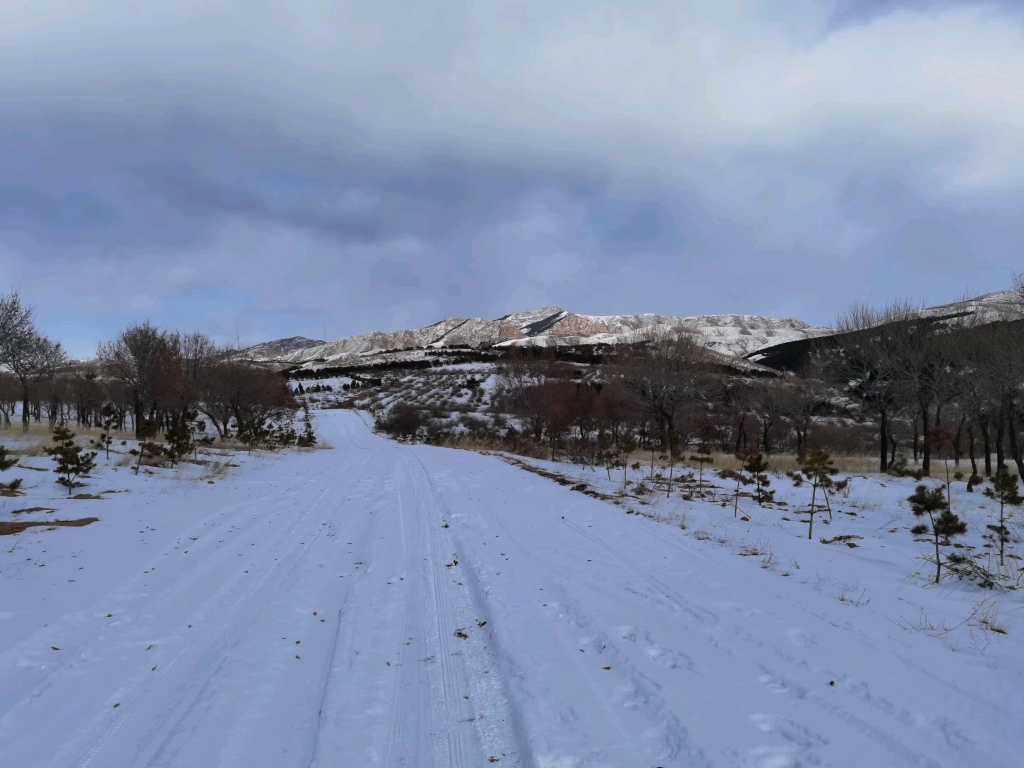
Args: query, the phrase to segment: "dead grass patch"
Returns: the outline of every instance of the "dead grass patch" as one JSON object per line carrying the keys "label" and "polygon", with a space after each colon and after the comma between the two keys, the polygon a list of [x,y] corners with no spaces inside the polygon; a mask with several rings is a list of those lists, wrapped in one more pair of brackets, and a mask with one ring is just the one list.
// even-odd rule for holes
{"label": "dead grass patch", "polygon": [[0,536],[18,534],[32,527],[44,527],[48,529],[54,529],[58,527],[83,527],[99,520],[99,518],[93,517],[71,520],[18,521],[0,521]]}
{"label": "dead grass patch", "polygon": [[68,497],[72,500],[102,500],[102,495],[85,493],[81,493]]}
{"label": "dead grass patch", "polygon": [[569,487],[573,490],[598,499],[611,502],[614,498],[595,489],[586,484],[557,473],[522,462],[512,456],[498,454],[500,459],[511,465],[554,481],[560,485]]}
{"label": "dead grass patch", "polygon": [[32,507],[12,511],[11,515],[20,514],[38,512],[54,512],[57,510],[55,508],[51,508],[36,506]]}
{"label": "dead grass patch", "polygon": [[203,473],[195,478],[196,482],[211,481],[226,478],[231,467],[236,466],[225,459],[215,459],[206,463]]}

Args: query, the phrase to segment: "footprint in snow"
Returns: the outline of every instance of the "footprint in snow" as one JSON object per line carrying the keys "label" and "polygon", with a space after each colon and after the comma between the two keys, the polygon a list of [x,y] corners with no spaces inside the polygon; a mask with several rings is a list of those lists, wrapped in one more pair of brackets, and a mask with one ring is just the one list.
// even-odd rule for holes
{"label": "footprint in snow", "polygon": [[777,734],[791,744],[804,749],[826,746],[830,743],[829,739],[815,732],[803,725],[792,720],[772,714],[758,713],[750,716],[750,720],[755,727],[764,732]]}
{"label": "footprint in snow", "polygon": [[801,768],[802,763],[794,756],[792,747],[759,746],[748,751],[743,765],[750,768]]}
{"label": "footprint in snow", "polygon": [[786,635],[793,644],[806,649],[811,648],[817,644],[816,636],[800,628],[791,628],[784,631]]}

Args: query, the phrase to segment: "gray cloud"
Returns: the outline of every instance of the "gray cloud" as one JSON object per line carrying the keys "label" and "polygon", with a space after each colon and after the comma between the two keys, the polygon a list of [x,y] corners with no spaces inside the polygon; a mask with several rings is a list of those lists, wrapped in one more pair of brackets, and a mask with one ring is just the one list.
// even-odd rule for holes
{"label": "gray cloud", "polygon": [[[301,1],[284,17],[252,5],[234,16],[219,5],[162,4],[147,25],[131,27],[119,0],[90,5],[90,32],[39,2],[6,19],[0,38],[8,54],[0,64],[0,275],[35,301],[52,330],[82,352],[140,315],[173,326],[196,325],[227,340],[321,333],[326,322],[334,336],[432,322],[448,314],[492,316],[544,302],[592,312],[764,312],[824,322],[851,298],[882,299],[912,288],[939,300],[953,298],[968,276],[982,289],[999,289],[1022,259],[1021,187],[1018,83],[1024,79],[1024,62],[1006,31],[1008,4],[827,2],[735,4],[735,26],[707,2],[673,8],[564,3],[553,17],[549,4],[447,4],[443,13],[385,2],[317,11]],[[956,45],[933,47],[956,29]]]}

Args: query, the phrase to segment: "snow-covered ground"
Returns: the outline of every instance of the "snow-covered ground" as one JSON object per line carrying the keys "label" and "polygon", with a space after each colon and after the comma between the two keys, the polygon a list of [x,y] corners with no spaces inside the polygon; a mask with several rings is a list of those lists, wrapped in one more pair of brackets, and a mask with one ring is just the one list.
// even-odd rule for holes
{"label": "snow-covered ground", "polygon": [[[1002,597],[1002,636],[968,622],[940,636],[926,625],[952,627],[990,594],[962,585],[932,588],[908,578],[919,566],[901,498],[913,481],[856,480],[835,518],[808,542],[795,513],[741,504],[751,520],[733,520],[731,507],[679,499],[629,503],[662,523],[506,463],[499,457],[388,441],[373,434],[358,412],[317,412],[318,431],[334,449],[239,457],[227,476],[209,483],[161,469],[139,477],[107,467],[83,491],[128,490],[99,500],[65,500],[49,475],[27,471],[28,495],[7,500],[0,521],[16,506],[49,506],[58,511],[18,514],[66,519],[94,514],[101,520],[83,528],[26,531],[0,540],[0,766],[525,766],[579,768],[586,766],[1019,766],[1024,749],[1024,655],[1013,613],[1022,606],[1015,593]],[[618,484],[601,473],[550,465],[610,496]],[[816,541],[835,534],[861,535],[856,548]]]}

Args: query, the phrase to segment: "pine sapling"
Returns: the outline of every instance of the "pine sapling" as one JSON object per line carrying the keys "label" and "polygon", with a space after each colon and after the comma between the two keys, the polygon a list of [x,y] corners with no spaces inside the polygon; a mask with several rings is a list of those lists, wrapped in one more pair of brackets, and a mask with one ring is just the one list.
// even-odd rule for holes
{"label": "pine sapling", "polygon": [[183,418],[166,431],[165,436],[167,444],[163,449],[164,454],[170,459],[172,468],[182,458],[195,449],[192,429]]}
{"label": "pine sapling", "polygon": [[839,471],[834,465],[828,453],[817,449],[812,449],[806,453],[800,470],[795,472],[788,472],[787,476],[791,478],[795,487],[800,487],[806,483],[812,486],[812,497],[809,512],[809,526],[808,539],[813,539],[813,522],[816,509],[816,499],[819,489],[824,497],[831,519],[831,510],[828,501],[828,493],[843,489],[848,485],[848,480],[834,481],[834,475]]}
{"label": "pine sapling", "polygon": [[669,464],[669,472],[666,496],[666,498],[670,498],[673,479],[673,475],[674,467],[681,457],[681,452],[679,448],[675,446],[671,447],[667,457]]}
{"label": "pine sapling", "polygon": [[57,425],[53,430],[51,437],[55,445],[44,448],[44,452],[51,456],[56,464],[55,471],[59,476],[57,482],[67,487],[69,497],[79,477],[87,477],[95,467],[96,452],[88,451],[75,443],[75,434],[63,425]]}
{"label": "pine sapling", "polygon": [[110,447],[113,442],[112,432],[115,425],[115,410],[108,404],[103,407],[101,412],[102,420],[101,424],[102,430],[98,441],[100,446],[105,450],[106,458],[109,462]]}
{"label": "pine sapling", "polygon": [[[0,494],[8,496],[14,496],[21,495],[20,489],[23,482],[23,478],[17,478],[13,480],[5,483],[0,483]],[[5,471],[17,465],[19,459],[9,455],[8,449],[4,446],[0,445],[0,471]]]}
{"label": "pine sapling", "polygon": [[630,455],[636,448],[636,442],[635,437],[631,434],[625,434],[619,439],[618,448],[621,455],[621,461],[623,469],[623,488],[625,488],[627,481],[628,460]]}
{"label": "pine sapling", "polygon": [[696,454],[690,456],[688,460],[698,463],[699,467],[698,489],[698,493],[702,493],[703,479],[703,471],[705,464],[712,464],[714,460],[711,454],[710,446],[705,443],[703,443],[696,448]]}
{"label": "pine sapling", "polygon": [[738,517],[738,502],[740,495],[742,486],[752,484],[753,481],[748,478],[744,472],[728,469],[720,471],[719,476],[723,479],[736,481],[736,485],[734,495],[734,518]]}
{"label": "pine sapling", "polygon": [[944,462],[947,505],[951,507],[951,485],[954,478],[951,478],[949,468],[949,456],[948,449],[952,448],[953,440],[953,435],[949,430],[942,426],[936,426],[929,430],[929,438],[931,445],[937,456]]}
{"label": "pine sapling", "polygon": [[11,456],[6,446],[0,445],[0,471],[5,471],[13,467],[18,464],[19,459]]}
{"label": "pine sapling", "polygon": [[924,485],[918,485],[914,494],[908,497],[914,517],[920,518],[927,516],[930,524],[919,524],[911,529],[911,535],[932,535],[934,543],[936,570],[935,583],[940,584],[942,563],[940,546],[949,546],[951,537],[964,535],[967,530],[966,523],[950,510],[946,496],[941,487],[930,489]]}
{"label": "pine sapling", "polygon": [[756,497],[758,504],[763,506],[764,501],[774,501],[774,491],[765,490],[770,486],[770,480],[767,474],[768,464],[766,458],[759,452],[752,450],[738,452],[735,456],[743,462],[743,469],[746,473],[750,484],[754,484],[756,489]]}
{"label": "pine sapling", "polygon": [[1009,529],[1006,524],[1010,516],[1006,512],[1007,507],[1019,507],[1024,504],[1024,498],[1018,490],[1018,477],[1009,473],[1005,467],[1000,467],[993,478],[991,488],[986,488],[984,492],[985,496],[999,502],[999,524],[985,526],[992,532],[999,543],[999,549],[1000,567],[1004,566],[1005,544],[1010,541]]}
{"label": "pine sapling", "polygon": [[144,458],[156,458],[162,455],[163,448],[159,443],[147,441],[143,441],[139,443],[137,450],[136,448],[129,452],[137,455],[137,462],[135,468],[135,474],[138,475],[141,464]]}
{"label": "pine sapling", "polygon": [[313,428],[310,414],[307,408],[303,422],[303,433],[296,438],[296,445],[299,447],[314,447],[317,443],[317,438]]}

